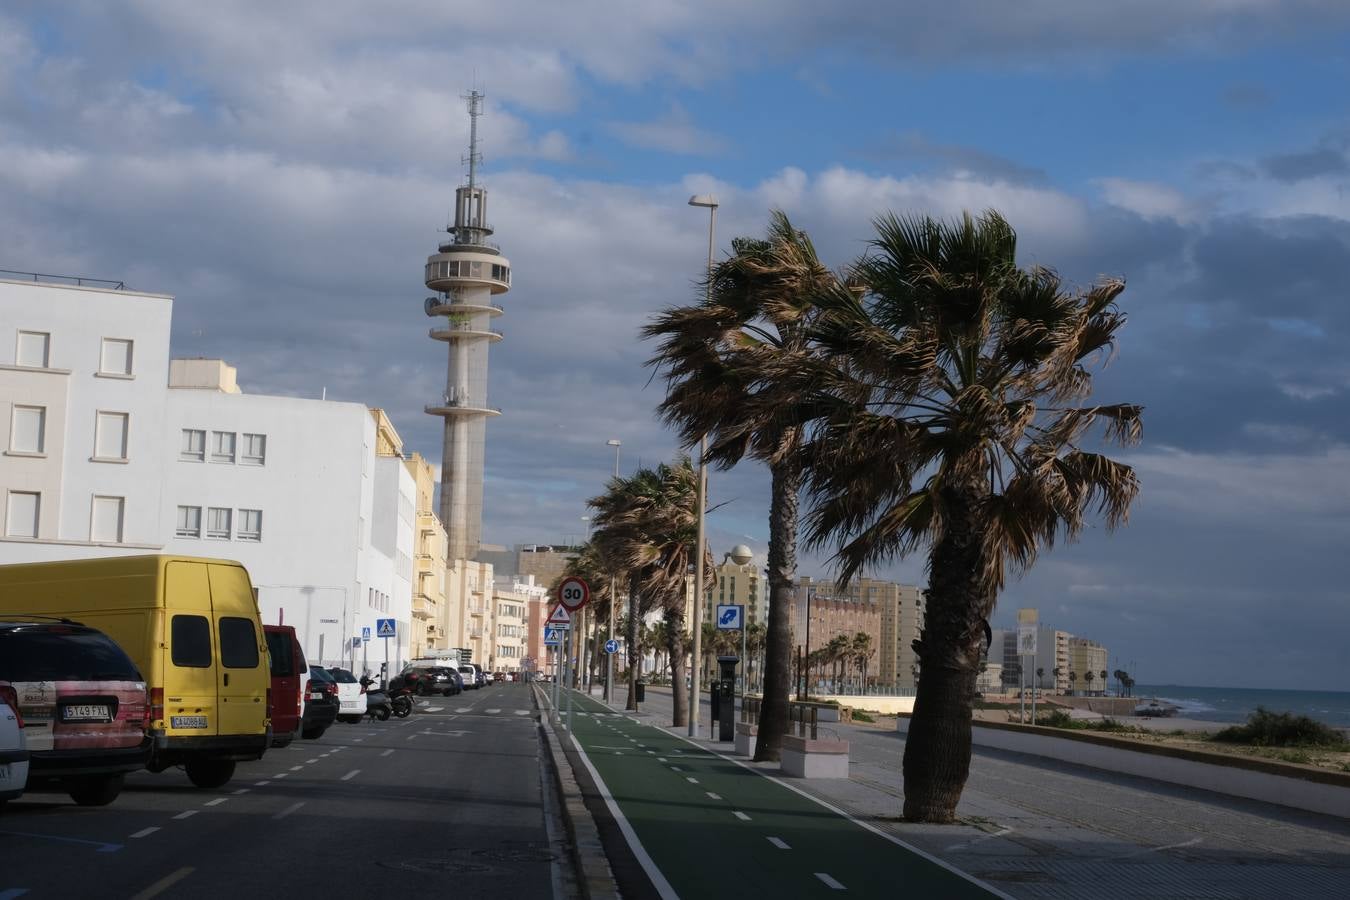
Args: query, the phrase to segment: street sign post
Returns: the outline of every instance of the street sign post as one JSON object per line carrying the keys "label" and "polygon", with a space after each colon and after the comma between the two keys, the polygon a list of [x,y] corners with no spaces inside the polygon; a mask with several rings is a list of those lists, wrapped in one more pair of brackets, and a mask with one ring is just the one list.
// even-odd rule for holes
{"label": "street sign post", "polygon": [[554,607],[546,621],[547,625],[561,629],[566,630],[570,628],[572,614],[560,603]]}
{"label": "street sign post", "polygon": [[371,630],[369,626],[364,626],[361,630],[362,632],[360,640],[364,643],[368,643],[371,639]]}
{"label": "street sign post", "polygon": [[744,626],[744,605],[720,604],[716,608],[716,629],[721,630],[741,630]]}
{"label": "street sign post", "polygon": [[577,576],[568,576],[560,582],[558,590],[558,599],[561,605],[571,612],[581,609],[589,602],[591,592],[588,583],[583,579]]}
{"label": "street sign post", "polygon": [[384,644],[384,674],[381,680],[383,686],[393,674],[390,670],[389,647],[389,638],[396,637],[396,624],[393,618],[384,618],[376,620],[376,635],[381,638]]}
{"label": "street sign post", "polygon": [[610,639],[605,642],[604,647],[606,653],[611,654],[618,652],[619,648],[619,642],[615,639]]}
{"label": "street sign post", "polygon": [[560,646],[562,639],[562,631],[555,627],[548,626],[544,630],[543,643],[547,646]]}

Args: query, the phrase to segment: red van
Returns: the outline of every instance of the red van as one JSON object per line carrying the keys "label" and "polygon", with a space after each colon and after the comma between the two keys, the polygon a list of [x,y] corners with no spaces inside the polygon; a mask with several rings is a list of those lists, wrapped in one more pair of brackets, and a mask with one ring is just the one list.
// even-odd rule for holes
{"label": "red van", "polygon": [[272,703],[271,715],[273,736],[271,747],[284,747],[300,736],[304,705],[304,693],[308,676],[308,667],[294,627],[281,625],[263,625],[269,651]]}

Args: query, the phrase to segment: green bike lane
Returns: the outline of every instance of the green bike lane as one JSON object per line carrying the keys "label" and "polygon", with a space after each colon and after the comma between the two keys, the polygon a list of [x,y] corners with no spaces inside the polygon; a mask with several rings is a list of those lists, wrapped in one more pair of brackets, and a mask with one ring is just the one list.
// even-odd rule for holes
{"label": "green bike lane", "polygon": [[663,897],[799,898],[837,896],[842,890],[854,896],[980,898],[1004,896],[758,772],[654,726],[636,723],[590,697],[574,694],[573,732],[612,808],[616,807],[641,847],[633,848],[641,861],[643,851],[660,874],[651,878]]}

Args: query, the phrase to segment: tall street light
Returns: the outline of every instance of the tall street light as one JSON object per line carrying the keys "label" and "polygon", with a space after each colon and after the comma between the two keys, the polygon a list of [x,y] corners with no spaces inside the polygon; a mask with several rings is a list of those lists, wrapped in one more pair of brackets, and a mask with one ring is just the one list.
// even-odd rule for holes
{"label": "tall street light", "polygon": [[[615,638],[617,600],[616,593],[616,578],[611,572],[610,583],[610,594],[608,628],[607,639],[611,640]],[[606,675],[604,689],[604,699],[607,703],[611,701],[614,667],[614,653],[607,653],[606,668]],[[614,448],[615,453],[614,466],[614,478],[619,479],[619,456],[622,443],[619,439],[610,439],[605,443]]]}
{"label": "tall street light", "polygon": [[[707,482],[706,461],[706,435],[700,437],[697,494],[697,539],[695,569],[695,591],[694,620],[692,624],[693,638],[688,725],[688,735],[696,738],[699,716],[701,648],[701,628],[705,598],[703,585],[704,577],[705,515]],[[707,269],[708,275],[705,288],[705,301],[710,303],[711,296],[715,226],[718,201],[714,194],[693,195],[688,202],[690,206],[706,208],[710,211],[708,238]]]}

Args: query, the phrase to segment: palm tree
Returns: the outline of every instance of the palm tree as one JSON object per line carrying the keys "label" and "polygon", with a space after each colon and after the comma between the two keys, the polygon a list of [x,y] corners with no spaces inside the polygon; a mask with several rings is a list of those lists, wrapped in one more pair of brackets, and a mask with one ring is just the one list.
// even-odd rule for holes
{"label": "palm tree", "polygon": [[[692,564],[697,523],[696,474],[687,456],[672,465],[660,464],[654,469],[640,469],[629,477],[611,479],[606,494],[591,499],[588,504],[595,509],[593,540],[618,570],[629,573],[629,639],[631,659],[640,660],[639,624],[644,613],[656,607],[663,611],[666,647],[672,677],[674,706],[673,725],[685,725],[688,708],[688,696],[678,688],[684,681],[686,575]],[[695,591],[696,597],[711,587],[714,576],[710,556],[705,549],[705,584]],[[636,709],[635,692],[638,665],[630,668],[628,709]]]}
{"label": "palm tree", "polygon": [[1039,667],[1035,670],[1037,678],[1036,683],[1033,687],[1033,694],[1039,687],[1044,677],[1045,671],[1043,667]]}
{"label": "palm tree", "polygon": [[611,578],[614,563],[605,557],[598,546],[591,540],[579,546],[576,556],[569,559],[563,573],[558,576],[550,586],[550,594],[556,595],[558,584],[564,577],[575,576],[583,578],[591,588],[591,598],[586,607],[588,618],[595,627],[592,636],[592,650],[589,656],[593,673],[601,658],[599,637],[600,631],[599,622],[608,621],[609,607],[612,600],[610,596]]}
{"label": "palm tree", "polygon": [[728,469],[747,455],[766,461],[772,474],[768,556],[769,604],[763,693],[755,761],[778,761],[783,736],[787,733],[792,649],[788,621],[796,564],[797,522],[802,473],[798,452],[806,418],[800,394],[784,393],[785,382],[761,377],[768,360],[807,352],[816,296],[836,283],[833,274],[820,263],[809,237],[794,228],[784,213],[774,210],[765,239],[736,238],[732,243],[732,254],[709,273],[707,300],[698,305],[667,309],[643,329],[642,336],[661,340],[650,364],[664,372],[668,394],[658,410],[664,419],[679,428],[685,447],[694,447],[705,435],[711,439],[707,460]]}
{"label": "palm tree", "polygon": [[658,621],[650,626],[646,638],[648,645],[657,648],[655,655],[655,661],[658,669],[663,668],[661,661],[662,648],[668,647],[670,643],[668,634],[667,624],[663,621]]}
{"label": "palm tree", "polygon": [[[760,659],[760,655],[764,648],[766,630],[764,626],[758,623],[752,623],[747,626],[745,645],[747,657],[746,663],[747,687],[755,682],[750,678],[751,664]],[[762,672],[760,666],[754,666],[755,672],[762,676]]]}
{"label": "palm tree", "polygon": [[1090,670],[1085,673],[1086,689],[1087,694],[1090,695],[1092,690],[1092,684],[1096,674]]}
{"label": "palm tree", "polygon": [[852,641],[852,653],[861,677],[861,690],[865,692],[867,687],[867,674],[869,662],[875,651],[873,647],[873,639],[871,634],[866,632],[857,632]]}
{"label": "palm tree", "polygon": [[1108,675],[1107,671],[1104,669],[1098,673],[1103,687],[1101,688],[1103,697],[1109,689]]}
{"label": "palm tree", "polygon": [[1070,696],[1074,696],[1076,692],[1076,682],[1078,677],[1076,671],[1071,670],[1068,676],[1070,684]]}
{"label": "palm tree", "polygon": [[929,580],[925,628],[916,646],[922,673],[904,756],[904,817],[911,821],[950,822],[969,772],[972,702],[984,631],[1008,572],[1029,569],[1040,550],[1077,537],[1093,507],[1112,528],[1124,521],[1139,485],[1131,467],[1079,447],[1093,423],[1105,422],[1105,439],[1129,445],[1140,437],[1142,408],[1132,405],[1083,406],[1093,385],[1088,366],[1111,350],[1124,317],[1114,305],[1124,282],[1109,280],[1080,292],[1067,290],[1052,270],[1017,266],[1015,232],[998,212],[949,223],[926,217],[878,219],[870,254],[854,267],[857,292],[838,290],[816,299],[821,309],[810,350],[775,360],[764,378],[786,382],[786,394],[810,395],[816,411],[830,407],[812,427],[803,448],[811,510],[806,524],[810,547],[833,546],[841,585],[862,569],[927,548]]}

